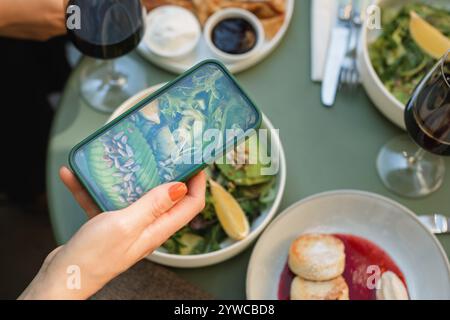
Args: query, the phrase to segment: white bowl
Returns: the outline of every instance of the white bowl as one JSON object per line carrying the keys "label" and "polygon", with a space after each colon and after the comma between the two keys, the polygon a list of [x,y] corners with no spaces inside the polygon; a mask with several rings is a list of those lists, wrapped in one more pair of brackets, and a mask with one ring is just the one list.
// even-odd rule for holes
{"label": "white bowl", "polygon": [[157,14],[159,14],[165,10],[172,10],[177,11],[188,16],[196,26],[196,35],[194,40],[183,48],[177,51],[173,52],[166,51],[152,45],[151,41],[148,40],[151,35],[151,30],[146,30],[149,31],[145,33],[143,41],[150,50],[157,55],[161,57],[168,58],[181,58],[191,53],[198,44],[202,33],[200,24],[196,16],[190,11],[182,7],[173,5],[165,5],[156,8],[150,11],[146,18],[147,29],[151,24],[151,20],[155,18]]}
{"label": "white bowl", "polygon": [[[238,8],[229,8],[218,11],[209,17],[205,24],[203,35],[207,46],[215,56],[225,62],[234,62],[246,59],[258,53],[265,41],[265,32],[262,24],[258,17],[249,11]],[[229,18],[241,18],[247,20],[253,27],[256,33],[257,41],[254,47],[249,51],[242,54],[230,54],[220,50],[213,43],[211,35],[214,28],[219,22]]]}
{"label": "white bowl", "polygon": [[[283,196],[286,182],[286,163],[284,150],[278,135],[274,132],[275,128],[267,117],[263,115],[262,127],[268,129],[272,132],[271,137],[271,142],[275,149],[274,151],[279,154],[279,171],[277,175],[276,186],[276,195],[273,204],[265,209],[258,218],[253,221],[250,227],[250,234],[244,239],[240,241],[235,241],[228,239],[221,243],[221,249],[213,252],[195,255],[179,255],[166,253],[164,248],[160,248],[146,258],[150,260],[167,266],[185,268],[201,267],[216,264],[226,260],[238,254],[244,250],[251,244],[252,244],[276,214]],[[159,84],[144,90],[124,102],[109,118],[108,122],[115,118],[155,91],[165,84]]]}
{"label": "white bowl", "polygon": [[309,232],[330,233],[344,233],[351,234],[365,238],[377,244],[389,254],[401,270],[405,277],[411,299],[450,299],[450,266],[446,255],[441,245],[437,239],[428,229],[424,227],[412,211],[392,200],[372,193],[348,190],[342,190],[315,195],[298,202],[289,207],[274,220],[259,239],[252,253],[247,273],[246,291],[248,299],[277,299],[280,275],[287,261],[289,247],[293,240],[303,233]]}
{"label": "white bowl", "polygon": [[[367,26],[362,29],[360,43],[358,50],[358,66],[361,76],[362,83],[367,93],[377,108],[389,119],[402,129],[405,129],[404,118],[404,111],[405,107],[384,85],[378,76],[374,68],[370,59],[368,45],[378,37],[381,31],[379,30],[370,30]],[[403,5],[412,1],[408,0],[375,0],[374,3],[382,8],[387,7],[399,8]],[[429,3],[449,7],[449,3],[448,0],[423,0],[419,2]]]}

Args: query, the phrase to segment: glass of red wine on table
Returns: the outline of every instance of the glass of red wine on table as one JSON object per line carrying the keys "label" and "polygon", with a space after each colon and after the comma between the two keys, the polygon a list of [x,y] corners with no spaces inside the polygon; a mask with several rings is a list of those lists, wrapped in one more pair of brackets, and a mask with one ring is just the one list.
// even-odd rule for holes
{"label": "glass of red wine on table", "polygon": [[68,35],[73,44],[84,54],[95,59],[86,63],[82,63],[80,67],[80,87],[81,95],[90,106],[97,110],[105,112],[112,112],[123,102],[133,95],[147,87],[146,76],[141,66],[125,55],[137,47],[144,33],[144,12],[140,0],[70,0],[67,6],[76,6],[77,10],[67,10],[80,15],[80,20],[79,28],[68,26]]}
{"label": "glass of red wine on table", "polygon": [[392,191],[402,196],[417,198],[431,194],[441,186],[445,175],[445,166],[442,156],[450,156],[450,49],[420,82],[406,106],[404,116],[406,127],[410,137],[404,136],[392,140],[381,149],[377,159],[377,166],[378,172],[384,184]]}

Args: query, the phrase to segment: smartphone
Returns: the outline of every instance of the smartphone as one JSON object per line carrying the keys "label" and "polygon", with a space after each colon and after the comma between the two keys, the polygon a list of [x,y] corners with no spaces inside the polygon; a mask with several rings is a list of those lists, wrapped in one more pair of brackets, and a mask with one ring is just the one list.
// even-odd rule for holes
{"label": "smartphone", "polygon": [[[105,211],[117,210],[127,207],[148,191],[161,184],[173,181],[185,181],[211,163],[244,139],[248,137],[248,132],[260,128],[262,116],[259,110],[223,65],[216,60],[207,60],[195,66],[161,89],[145,98],[129,110],[85,139],[71,150],[69,157],[69,163],[72,170],[100,208]],[[237,134],[228,135],[229,130]]]}

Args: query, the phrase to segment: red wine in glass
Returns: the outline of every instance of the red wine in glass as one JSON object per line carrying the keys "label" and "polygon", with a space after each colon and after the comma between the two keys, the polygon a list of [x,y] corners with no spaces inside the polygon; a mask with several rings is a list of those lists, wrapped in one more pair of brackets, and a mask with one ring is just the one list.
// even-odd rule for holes
{"label": "red wine in glass", "polygon": [[437,155],[450,156],[450,73],[450,69],[443,64],[441,69],[439,66],[434,69],[429,76],[417,90],[406,106],[405,115],[405,122],[408,132],[413,139],[419,146],[428,151]]}
{"label": "red wine in glass", "polygon": [[132,50],[137,47],[143,35],[144,29],[143,15],[140,0],[69,0],[69,6],[74,5],[80,7],[81,29],[69,29],[68,34],[70,39],[77,48],[84,54],[100,59],[111,59],[119,57],[128,53]]}

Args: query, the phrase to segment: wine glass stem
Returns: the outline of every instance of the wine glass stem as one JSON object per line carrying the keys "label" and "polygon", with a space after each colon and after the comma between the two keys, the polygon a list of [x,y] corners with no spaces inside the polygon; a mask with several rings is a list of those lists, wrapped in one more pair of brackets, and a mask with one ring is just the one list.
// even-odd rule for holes
{"label": "wine glass stem", "polygon": [[125,75],[116,69],[116,65],[115,60],[111,60],[106,62],[110,71],[109,73],[109,77],[108,81],[109,83],[112,87],[121,88],[125,86],[127,82],[127,79]]}
{"label": "wine glass stem", "polygon": [[420,161],[421,161],[426,154],[426,152],[424,149],[420,148],[418,148],[418,150],[411,156],[406,153],[405,152],[405,157],[406,157],[410,168],[413,169],[415,169]]}

